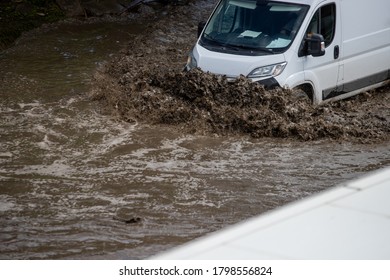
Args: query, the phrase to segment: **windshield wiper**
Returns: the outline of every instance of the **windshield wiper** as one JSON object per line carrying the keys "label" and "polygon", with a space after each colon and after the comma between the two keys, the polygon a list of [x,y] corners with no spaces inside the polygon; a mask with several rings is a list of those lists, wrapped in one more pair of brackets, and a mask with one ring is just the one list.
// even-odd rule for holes
{"label": "windshield wiper", "polygon": [[205,34],[202,36],[210,42],[208,43],[211,43],[215,45],[221,46],[225,46],[225,44],[219,41],[212,36],[205,33]]}
{"label": "windshield wiper", "polygon": [[226,43],[219,41],[212,36],[208,35],[209,34],[204,34],[203,36],[207,41],[208,44],[220,47],[226,49],[237,51],[243,51],[241,50],[251,51],[252,53],[263,52],[270,54],[274,54],[275,53],[272,49],[250,46],[239,44],[234,44]]}
{"label": "windshield wiper", "polygon": [[242,48],[239,47],[241,46],[237,46],[226,43],[224,43],[215,39],[215,38],[209,35],[205,34],[204,37],[206,40],[207,38],[207,44],[217,46],[222,48],[223,49],[228,49],[236,51],[240,51]]}
{"label": "windshield wiper", "polygon": [[274,54],[274,51],[271,49],[265,48],[255,47],[244,45],[236,45],[231,44],[228,46],[230,46],[234,47],[251,51],[256,52],[265,52],[270,54]]}

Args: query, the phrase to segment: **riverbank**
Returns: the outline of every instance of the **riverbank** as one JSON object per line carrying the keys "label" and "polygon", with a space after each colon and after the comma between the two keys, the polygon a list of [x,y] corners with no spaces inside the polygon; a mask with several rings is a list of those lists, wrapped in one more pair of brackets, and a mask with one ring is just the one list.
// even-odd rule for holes
{"label": "riverbank", "polygon": [[10,46],[23,32],[31,30],[44,24],[56,22],[65,18],[65,14],[55,2],[56,1],[33,1],[12,0],[8,1],[0,1],[0,51]]}
{"label": "riverbank", "polygon": [[[68,1],[58,0],[36,0],[32,1],[22,0],[5,0],[0,2],[0,52],[13,44],[23,33],[48,24],[52,24],[64,20],[90,20],[95,21],[99,19],[104,20],[108,18],[111,20],[120,20],[128,18],[135,19],[138,17],[148,16],[154,8],[158,9],[161,5],[159,1],[149,0],[80,0],[72,0]],[[164,1],[165,5],[170,1]]]}

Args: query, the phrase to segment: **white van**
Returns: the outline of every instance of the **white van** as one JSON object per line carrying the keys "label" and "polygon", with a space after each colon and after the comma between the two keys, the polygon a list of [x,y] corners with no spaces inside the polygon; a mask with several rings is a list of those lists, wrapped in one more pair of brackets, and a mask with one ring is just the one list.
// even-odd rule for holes
{"label": "white van", "polygon": [[381,86],[390,81],[390,0],[291,0],[279,1],[257,0],[220,0],[207,23],[198,27],[198,40],[190,55],[186,66],[187,70],[197,67],[205,71],[232,78],[243,75],[268,87],[300,88],[305,91],[314,103],[346,98],[361,92]]}

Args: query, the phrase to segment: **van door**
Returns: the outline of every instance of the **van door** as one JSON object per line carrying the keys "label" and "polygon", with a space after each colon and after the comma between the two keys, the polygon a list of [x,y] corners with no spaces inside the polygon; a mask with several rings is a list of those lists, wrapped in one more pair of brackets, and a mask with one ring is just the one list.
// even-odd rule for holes
{"label": "van door", "polygon": [[[322,56],[314,57],[310,55],[305,56],[303,60],[303,67],[305,80],[309,82],[313,85],[314,89],[313,101],[316,103],[331,97],[334,93],[338,91],[337,87],[338,83],[342,84],[343,74],[342,68],[339,64],[341,52],[341,34],[339,14],[336,3],[331,3],[323,5],[315,10],[307,27],[305,36],[315,33],[323,36],[325,43],[325,54]],[[302,46],[305,45],[303,41]]]}

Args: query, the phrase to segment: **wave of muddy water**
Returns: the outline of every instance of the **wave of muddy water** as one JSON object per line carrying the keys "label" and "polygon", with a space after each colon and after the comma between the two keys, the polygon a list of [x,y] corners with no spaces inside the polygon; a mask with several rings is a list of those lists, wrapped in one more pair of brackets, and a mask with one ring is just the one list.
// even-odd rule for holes
{"label": "wave of muddy water", "polygon": [[[144,258],[246,218],[275,208],[390,164],[389,142],[383,141],[363,144],[355,141],[337,141],[330,139],[304,142],[288,138],[255,138],[245,135],[193,134],[174,125],[152,124],[138,121],[126,122],[107,114],[107,108],[89,98],[90,85],[95,68],[116,53],[127,40],[143,40],[142,28],[121,23],[98,23],[89,25],[60,25],[55,29],[27,36],[15,46],[0,55],[0,76],[2,85],[0,89],[0,259],[93,259],[97,258],[132,259]],[[173,15],[168,12],[162,22],[174,22],[175,30],[180,34],[187,32],[188,40],[196,31],[196,21],[212,7],[212,2],[195,2],[177,9]],[[186,41],[179,41],[162,29],[157,31],[156,37],[160,42],[153,51],[159,54],[164,43],[175,44],[184,48],[170,51],[177,60],[185,58],[189,47]],[[150,73],[149,64],[145,63],[145,73]],[[124,68],[117,67],[119,74]],[[129,49],[121,54],[131,53]],[[107,89],[112,89],[108,82]]]}

